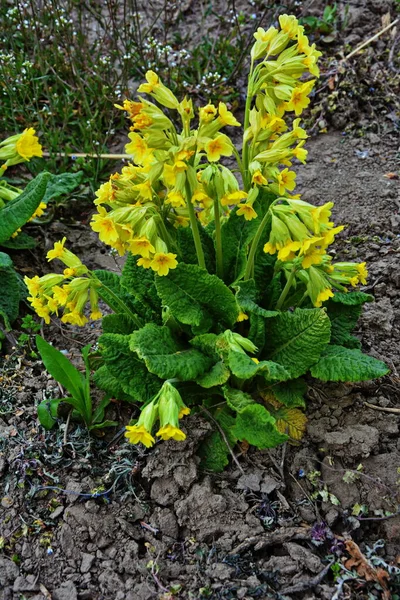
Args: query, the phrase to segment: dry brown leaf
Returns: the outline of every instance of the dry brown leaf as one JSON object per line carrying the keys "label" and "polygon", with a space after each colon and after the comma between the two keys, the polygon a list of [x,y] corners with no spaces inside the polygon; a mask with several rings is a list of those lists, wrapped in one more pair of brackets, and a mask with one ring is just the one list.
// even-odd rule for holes
{"label": "dry brown leaf", "polygon": [[380,585],[383,589],[382,598],[384,600],[391,600],[392,597],[388,585],[389,575],[386,570],[380,568],[376,568],[372,565],[361,551],[358,545],[353,540],[347,540],[345,543],[346,550],[350,555],[352,557],[345,562],[345,567],[350,570],[354,567],[359,576],[365,578],[366,581],[374,581]]}
{"label": "dry brown leaf", "polygon": [[384,178],[385,177],[389,179],[398,179],[400,174],[392,172],[387,172],[389,173],[384,174]]}

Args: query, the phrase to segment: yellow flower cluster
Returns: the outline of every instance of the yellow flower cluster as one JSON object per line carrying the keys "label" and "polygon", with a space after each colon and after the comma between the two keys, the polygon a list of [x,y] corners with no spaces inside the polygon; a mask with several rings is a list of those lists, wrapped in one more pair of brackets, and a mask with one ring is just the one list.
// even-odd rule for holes
{"label": "yellow flower cluster", "polygon": [[49,274],[41,277],[35,276],[31,278],[25,277],[24,280],[30,295],[28,299],[38,316],[44,319],[46,323],[50,323],[50,314],[58,314],[59,309],[63,308],[62,322],[83,326],[89,321],[83,312],[88,301],[91,309],[90,318],[96,320],[102,317],[98,304],[99,298],[97,289],[101,284],[95,279],[88,276],[89,272],[77,256],[64,247],[66,237],[63,240],[54,244],[54,248],[47,253],[48,260],[58,259],[63,262],[66,267],[63,274]]}
{"label": "yellow flower cluster", "polygon": [[0,168],[0,172],[4,170],[9,166],[28,161],[34,157],[43,157],[43,151],[33,128],[27,128],[22,133],[7,138],[0,143],[0,160],[4,160],[6,161]]}
{"label": "yellow flower cluster", "polygon": [[156,435],[164,440],[173,439],[177,441],[182,441],[186,439],[186,435],[179,427],[179,419],[190,413],[190,409],[185,406],[177,389],[170,382],[165,381],[162,387],[158,393],[142,410],[139,418],[136,424],[132,426],[127,426],[125,436],[132,444],[142,443],[147,447],[151,447],[155,442],[152,431],[157,420],[159,420],[159,428]]}

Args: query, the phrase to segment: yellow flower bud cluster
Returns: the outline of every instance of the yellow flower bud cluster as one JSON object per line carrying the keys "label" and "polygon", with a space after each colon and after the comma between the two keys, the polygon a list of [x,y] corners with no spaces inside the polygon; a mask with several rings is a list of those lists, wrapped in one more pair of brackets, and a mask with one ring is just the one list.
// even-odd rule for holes
{"label": "yellow flower bud cluster", "polygon": [[43,153],[42,148],[35,133],[35,129],[31,128],[27,128],[20,134],[9,137],[1,142],[0,143],[0,160],[4,160],[6,161],[0,168],[0,173],[5,170],[8,166],[14,165],[29,161],[32,157],[42,157]]}
{"label": "yellow flower bud cluster", "polygon": [[264,246],[264,252],[271,254],[277,253],[278,261],[286,263],[285,270],[289,270],[294,266],[298,279],[306,284],[308,295],[316,307],[321,306],[322,302],[333,296],[332,288],[344,290],[345,285],[355,286],[359,283],[366,283],[367,270],[364,263],[341,263],[331,264],[331,257],[326,253],[327,249],[334,241],[336,235],[343,230],[344,226],[335,226],[330,220],[333,203],[329,202],[321,206],[316,207],[299,199],[287,198],[280,198],[270,207],[271,221],[271,227],[268,241]]}
{"label": "yellow flower bud cluster", "polygon": [[136,444],[141,443],[147,447],[151,447],[155,443],[155,439],[152,434],[156,422],[159,421],[159,428],[156,435],[164,440],[173,439],[177,441],[182,441],[186,439],[186,434],[179,428],[179,419],[190,413],[190,409],[184,404],[178,391],[169,381],[165,381],[162,387],[158,393],[142,410],[139,418],[136,424],[132,426],[127,426],[125,436],[132,444]]}
{"label": "yellow flower bud cluster", "polygon": [[48,260],[59,259],[66,267],[62,275],[53,273],[41,277],[35,276],[31,278],[25,277],[24,280],[30,295],[28,299],[36,313],[49,325],[51,313],[58,315],[58,310],[63,309],[62,322],[82,326],[89,322],[84,312],[87,303],[90,303],[90,318],[94,320],[100,319],[102,315],[99,309],[99,301],[98,288],[101,284],[96,280],[90,277],[87,267],[83,265],[79,258],[64,247],[67,238],[63,238],[61,242],[56,242],[53,249],[47,253]]}

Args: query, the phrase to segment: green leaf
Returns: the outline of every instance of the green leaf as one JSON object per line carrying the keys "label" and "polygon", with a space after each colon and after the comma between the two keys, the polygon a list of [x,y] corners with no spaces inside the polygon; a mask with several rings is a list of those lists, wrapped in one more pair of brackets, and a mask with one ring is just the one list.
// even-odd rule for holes
{"label": "green leaf", "polygon": [[99,345],[101,353],[107,368],[111,375],[117,379],[121,386],[123,391],[136,400],[143,402],[149,400],[157,394],[161,387],[163,382],[153,374],[149,372],[144,362],[138,358],[137,354],[131,351],[129,346],[131,335],[107,334],[103,334],[99,339]]}
{"label": "green leaf", "polygon": [[42,172],[26,186],[25,190],[16,198],[7,203],[4,208],[0,209],[0,244],[11,238],[12,234],[24,225],[31,217],[44,197],[47,185],[51,175],[46,172]]}
{"label": "green leaf", "polygon": [[222,361],[220,361],[212,366],[211,370],[201,375],[196,379],[196,383],[202,387],[206,388],[210,388],[215,386],[224,384],[229,378],[231,374],[229,370]]}
{"label": "green leaf", "polygon": [[240,390],[227,386],[223,386],[222,390],[228,406],[235,412],[240,413],[248,406],[255,404],[255,402],[252,396]]}
{"label": "green leaf", "polygon": [[229,462],[229,450],[219,431],[214,431],[202,442],[198,450],[198,454],[201,458],[200,467],[205,470],[217,473],[222,472]]}
{"label": "green leaf", "polygon": [[106,365],[102,365],[99,369],[97,369],[93,375],[93,380],[97,387],[106,392],[108,395],[121,401],[134,402],[134,398],[124,392],[118,378],[114,377],[108,369]]}
{"label": "green leaf", "polygon": [[68,194],[74,190],[81,182],[84,174],[82,170],[74,173],[68,173],[52,174],[49,180],[46,191],[41,202],[49,203],[48,202],[55,200],[61,196]]}
{"label": "green leaf", "polygon": [[182,381],[187,381],[195,379],[206,371],[208,371],[212,364],[212,359],[194,348],[187,348],[174,338],[169,328],[149,323],[143,328],[133,333],[131,336],[130,348],[138,354],[138,356],[144,360],[149,371],[164,379],[178,378]]}
{"label": "green leaf", "polygon": [[66,389],[76,401],[77,405],[73,404],[74,408],[84,415],[85,413],[85,396],[86,382],[84,377],[62,353],[48,343],[40,335],[35,335],[36,345],[44,365],[50,375]]}
{"label": "green leaf", "polygon": [[102,328],[104,333],[115,333],[120,334],[127,335],[131,333],[137,329],[136,324],[127,315],[123,314],[112,314],[110,315],[106,315],[102,320]]}
{"label": "green leaf", "polygon": [[266,323],[265,318],[255,314],[250,314],[250,326],[248,334],[248,338],[255,344],[261,353],[264,348],[266,341]]}
{"label": "green leaf", "polygon": [[228,365],[234,375],[239,378],[245,380],[252,378],[256,375],[260,375],[269,380],[285,381],[291,377],[290,373],[281,365],[272,361],[261,361],[257,363],[254,361],[246,354],[232,350],[230,350],[228,354]]}
{"label": "green leaf", "polygon": [[320,359],[311,369],[312,376],[323,381],[331,381],[354,382],[365,381],[377,378],[382,377],[388,373],[389,369],[383,362],[364,354],[359,349],[349,349],[334,345],[327,347]]}
{"label": "green leaf", "polygon": [[373,302],[375,298],[371,295],[363,292],[358,291],[356,292],[351,292],[347,293],[335,292],[334,296],[330,301],[339,303],[350,306],[353,305],[361,305],[367,302]]}
{"label": "green leaf", "polygon": [[[120,281],[121,277],[116,273],[110,271],[102,270],[94,270],[93,273],[96,277],[116,295],[120,298],[121,296],[121,292]],[[106,289],[99,288],[99,293],[106,303],[116,312],[120,312],[120,307],[113,297],[108,293]]]}
{"label": "green leaf", "polygon": [[[187,264],[198,264],[198,260],[193,238],[191,227],[179,227],[176,232],[177,242],[183,262]],[[198,227],[203,250],[207,271],[214,275],[216,266],[215,259],[215,252],[213,239],[203,226]]]}
{"label": "green leaf", "polygon": [[51,430],[57,421],[58,411],[58,405],[65,399],[52,399],[48,400],[43,400],[37,407],[37,412],[39,420],[42,426],[47,430]]}
{"label": "green leaf", "polygon": [[243,275],[245,270],[247,257],[247,249],[255,234],[261,221],[261,216],[250,221],[246,221],[243,216],[237,216],[237,206],[230,214],[229,218],[221,225],[221,233],[223,252],[223,261],[224,279],[228,284],[240,279]]}
{"label": "green leaf", "polygon": [[[229,461],[228,458],[230,454],[228,446],[219,431],[213,431],[202,443],[199,448],[198,453],[202,459],[200,464],[202,468],[215,472],[222,472]],[[232,446],[236,443],[237,439],[233,433],[233,428],[235,423],[235,419],[230,413],[229,409],[225,407],[215,411],[213,417],[223,431],[228,442]],[[215,425],[212,421],[214,427]]]}
{"label": "green leaf", "polygon": [[118,421],[106,420],[100,423],[96,423],[90,426],[89,430],[97,430],[102,429],[108,427],[114,427],[119,425]]}
{"label": "green leaf", "polygon": [[307,384],[301,379],[295,379],[290,381],[284,382],[273,386],[271,390],[277,400],[288,408],[305,407],[304,395],[307,390]]}
{"label": "green leaf", "polygon": [[360,341],[350,334],[356,325],[362,310],[362,304],[344,304],[342,303],[329,301],[326,305],[328,315],[331,322],[331,343],[337,345],[341,345],[352,348],[360,348],[361,346]]}
{"label": "green leaf", "polygon": [[[16,250],[21,249],[31,249],[36,246],[36,242],[34,238],[24,232],[20,232],[15,238],[11,238],[7,240],[2,242],[1,244],[4,248]],[[0,210],[0,218],[2,216]]]}
{"label": "green leaf", "polygon": [[277,317],[267,321],[267,337],[269,341],[267,352],[267,357],[284,366],[290,373],[293,379],[306,373],[312,365],[316,363],[329,342],[330,338],[330,321],[324,309],[297,309],[293,312],[282,313]]}
{"label": "green leaf", "polygon": [[188,342],[203,353],[209,356],[214,359],[214,363],[218,361],[220,357],[217,351],[216,344],[220,336],[210,333],[196,336]]}
{"label": "green leaf", "polygon": [[0,279],[1,283],[0,290],[0,316],[2,316],[5,322],[6,327],[10,328],[11,323],[17,318],[19,310],[19,304],[21,296],[18,276],[14,270],[12,260],[7,254],[0,252]]}
{"label": "green leaf", "polygon": [[269,412],[261,404],[254,404],[244,408],[241,412],[237,414],[236,423],[232,433],[241,441],[246,441],[250,444],[262,449],[275,447],[287,440],[288,436],[279,432],[276,427],[275,420]]}
{"label": "green leaf", "polygon": [[[133,296],[139,301],[150,309],[150,316],[154,313],[157,317],[161,317],[161,301],[157,293],[155,282],[155,277],[154,272],[150,269],[145,269],[137,265],[138,258],[132,255],[129,255],[123,268],[121,280],[121,285],[124,290]],[[154,318],[149,318],[146,320],[154,320]]]}
{"label": "green leaf", "polygon": [[254,279],[250,279],[245,281],[241,281],[234,287],[237,291],[236,296],[238,303],[243,311],[246,313],[250,313],[267,318],[275,317],[280,314],[279,311],[275,311],[267,310],[259,306],[256,301],[257,299],[257,292]]}
{"label": "green leaf", "polygon": [[169,272],[168,276],[156,277],[156,284],[157,290],[162,299],[164,305],[168,307],[175,318],[184,324],[191,325],[195,333],[205,333],[214,325],[219,323],[226,327],[232,327],[238,318],[239,310],[235,297],[229,289],[217,276],[208,274],[205,270],[195,265],[188,265],[180,262],[176,269]]}

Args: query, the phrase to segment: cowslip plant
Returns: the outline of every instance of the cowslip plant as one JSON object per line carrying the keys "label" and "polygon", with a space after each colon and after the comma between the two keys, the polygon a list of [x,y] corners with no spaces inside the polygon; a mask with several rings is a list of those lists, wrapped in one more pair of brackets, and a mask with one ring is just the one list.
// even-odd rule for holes
{"label": "cowslip plant", "polygon": [[185,440],[179,420],[191,410],[202,410],[216,421],[220,429],[211,434],[200,449],[204,468],[222,470],[228,461],[228,445],[242,440],[259,448],[271,448],[289,439],[300,439],[305,428],[304,397],[307,387],[304,376],[308,374],[323,381],[361,381],[384,375],[388,370],[382,362],[361,353],[359,340],[351,335],[364,303],[373,300],[369,294],[348,290],[366,282],[366,263],[333,262],[328,249],[341,229],[330,220],[333,202],[314,207],[291,193],[295,188],[294,160],[305,162],[308,153],[304,146],[307,134],[300,124],[300,115],[307,106],[318,72],[317,60],[320,54],[309,42],[294,16],[283,15],[279,18],[280,28],[258,29],[252,49],[241,152],[223,129],[241,126],[225,104],[202,106],[196,115],[191,99],[179,101],[152,70],[137,92],[151,96],[153,103],[140,94],[137,102],[126,100],[122,104],[131,122],[127,151],[134,160],[99,188],[96,197],[97,212],[92,219],[92,228],[105,243],[127,258],[121,275],[103,271],[90,272],[61,241],[48,254],[48,260],[60,259],[66,267],[62,275],[53,274],[26,280],[36,312],[49,322],[51,314],[63,310],[63,322],[84,325],[88,320],[87,302],[93,319],[102,317],[97,304],[100,295],[115,313],[102,318],[103,333],[98,342],[103,363],[94,376],[98,386],[122,400],[142,403],[138,421],[127,427],[126,437],[132,442],[152,446],[156,438]]}
{"label": "cowslip plant", "polygon": [[38,416],[41,423],[46,429],[50,429],[56,424],[59,404],[63,402],[70,405],[78,417],[82,419],[89,430],[97,429],[117,425],[117,422],[104,420],[104,412],[110,401],[110,396],[106,395],[94,411],[90,388],[90,373],[89,358],[90,344],[81,349],[85,367],[85,376],[80,372],[63,354],[47,342],[40,336],[36,334],[36,345],[44,365],[52,377],[64,387],[70,395],[63,398],[44,400],[38,405]]}
{"label": "cowslip plant", "polygon": [[[3,177],[8,167],[30,161],[33,157],[41,157],[44,153],[33,128],[29,128],[20,133],[7,138],[0,143],[0,161],[4,161],[0,168],[0,248],[15,250],[35,248],[35,241],[31,236],[20,230],[24,225],[37,219],[43,215],[48,202],[65,193],[72,191],[80,182],[83,173],[63,174],[56,176],[46,172],[40,174],[26,186],[25,190],[18,188]],[[26,289],[15,270],[10,256],[6,253],[0,251],[0,273],[2,280],[2,285],[0,291],[0,315],[8,329],[18,315],[20,301],[26,297]]]}

